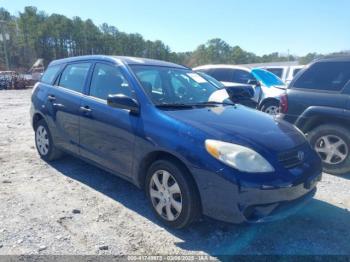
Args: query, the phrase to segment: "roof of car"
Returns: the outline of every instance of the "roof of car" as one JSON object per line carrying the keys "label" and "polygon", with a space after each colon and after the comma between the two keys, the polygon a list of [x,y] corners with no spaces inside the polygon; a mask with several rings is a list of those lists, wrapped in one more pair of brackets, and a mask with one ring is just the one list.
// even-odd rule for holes
{"label": "roof of car", "polygon": [[187,67],[173,63],[159,60],[144,58],[135,57],[121,56],[117,56],[95,55],[88,55],[86,56],[79,56],[66,58],[52,61],[49,65],[56,65],[73,62],[92,60],[98,60],[105,61],[122,64],[133,65],[145,65],[156,66],[171,67],[176,68],[187,69]]}
{"label": "roof of car", "polygon": [[225,64],[216,64],[212,65],[206,65],[200,66],[193,68],[193,70],[197,70],[214,69],[238,69],[246,71],[250,71],[251,70],[247,67],[233,65]]}
{"label": "roof of car", "polygon": [[350,61],[350,55],[344,55],[340,56],[331,56],[324,58],[322,58],[315,61],[317,62],[337,62],[346,61]]}

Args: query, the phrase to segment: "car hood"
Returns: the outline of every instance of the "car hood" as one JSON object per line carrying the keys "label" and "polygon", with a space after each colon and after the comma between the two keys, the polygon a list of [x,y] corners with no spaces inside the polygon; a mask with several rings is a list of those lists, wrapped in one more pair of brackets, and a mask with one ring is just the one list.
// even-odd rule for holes
{"label": "car hood", "polygon": [[287,88],[287,86],[285,85],[274,85],[273,87],[284,90],[288,89]]}
{"label": "car hood", "polygon": [[173,118],[206,133],[207,138],[220,140],[254,147],[259,146],[270,151],[280,152],[291,149],[305,142],[304,136],[293,126],[285,121],[274,118],[264,113],[239,105],[233,106],[221,106],[206,108],[199,108],[188,110],[184,110],[166,111],[166,113]]}
{"label": "car hood", "polygon": [[270,97],[275,98],[279,100],[281,96],[281,95],[285,94],[287,89],[283,88],[282,88],[279,86],[272,86],[270,87],[262,86],[263,94],[264,92],[263,97],[266,98]]}
{"label": "car hood", "polygon": [[226,87],[238,86],[242,86],[242,84],[240,83],[231,82],[227,82],[221,81],[222,84]]}

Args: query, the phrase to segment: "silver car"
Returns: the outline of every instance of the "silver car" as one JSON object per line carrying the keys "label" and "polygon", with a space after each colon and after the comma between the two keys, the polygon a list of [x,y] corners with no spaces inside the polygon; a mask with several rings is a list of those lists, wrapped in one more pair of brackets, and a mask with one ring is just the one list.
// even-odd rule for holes
{"label": "silver car", "polygon": [[197,67],[192,70],[203,72],[213,77],[224,84],[226,86],[242,86],[242,84],[247,85],[251,85],[255,91],[253,99],[257,104],[257,109],[272,115],[275,115],[279,113],[279,108],[280,96],[285,93],[286,87],[285,83],[275,75],[263,69],[257,68],[253,68],[253,69],[245,67],[232,65],[207,65],[203,66]]}

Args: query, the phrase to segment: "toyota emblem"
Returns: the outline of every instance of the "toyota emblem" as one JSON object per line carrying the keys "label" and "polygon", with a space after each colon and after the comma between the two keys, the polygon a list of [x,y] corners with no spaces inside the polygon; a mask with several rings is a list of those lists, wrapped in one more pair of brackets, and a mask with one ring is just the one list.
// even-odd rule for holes
{"label": "toyota emblem", "polygon": [[298,155],[298,159],[301,161],[305,160],[304,159],[304,155],[305,155],[303,151],[299,151],[297,157]]}

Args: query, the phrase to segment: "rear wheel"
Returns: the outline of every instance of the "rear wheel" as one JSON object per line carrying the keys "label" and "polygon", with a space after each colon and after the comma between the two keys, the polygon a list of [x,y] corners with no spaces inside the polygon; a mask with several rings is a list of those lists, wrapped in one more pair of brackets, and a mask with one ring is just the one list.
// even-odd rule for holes
{"label": "rear wheel", "polygon": [[35,125],[35,142],[37,150],[41,158],[45,160],[46,161],[51,161],[57,159],[61,157],[62,153],[60,150],[55,147],[51,134],[47,125],[45,121],[43,120],[39,120]]}
{"label": "rear wheel", "polygon": [[159,160],[152,164],[148,171],[146,179],[145,188],[147,196],[151,204],[153,210],[157,217],[165,224],[172,227],[179,228],[185,227],[195,220],[196,220],[200,213],[200,205],[198,195],[195,189],[194,182],[189,178],[186,170],[180,165],[174,161],[168,160]]}
{"label": "rear wheel", "polygon": [[266,102],[262,107],[261,110],[262,111],[270,115],[275,115],[279,114],[279,105],[278,101],[270,101]]}
{"label": "rear wheel", "polygon": [[338,175],[342,175],[350,173],[350,131],[343,127],[338,125],[322,125],[312,130],[308,135],[308,138],[311,144],[316,151],[320,156],[323,162],[324,170],[328,173]]}

